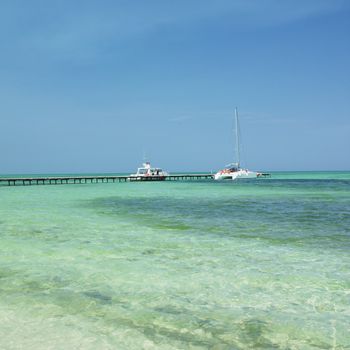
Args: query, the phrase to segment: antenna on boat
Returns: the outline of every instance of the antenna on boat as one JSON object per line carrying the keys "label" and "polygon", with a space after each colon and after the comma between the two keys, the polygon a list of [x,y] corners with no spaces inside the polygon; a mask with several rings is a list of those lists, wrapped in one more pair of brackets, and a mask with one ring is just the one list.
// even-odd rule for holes
{"label": "antenna on boat", "polygon": [[239,127],[238,114],[238,110],[236,106],[235,109],[235,130],[236,148],[236,156],[237,168],[241,167],[240,166],[240,151],[239,134]]}
{"label": "antenna on boat", "polygon": [[145,165],[148,161],[147,162],[147,157],[145,149],[143,149],[143,162]]}

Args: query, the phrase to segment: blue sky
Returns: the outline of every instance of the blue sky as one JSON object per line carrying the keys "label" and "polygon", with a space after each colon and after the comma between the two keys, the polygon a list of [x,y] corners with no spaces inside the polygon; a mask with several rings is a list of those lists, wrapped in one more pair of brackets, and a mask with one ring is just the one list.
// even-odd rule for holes
{"label": "blue sky", "polygon": [[2,0],[0,4],[0,173],[130,172],[137,168],[145,152],[153,164],[171,171],[214,171],[233,160],[234,143],[232,130],[234,107],[238,107],[241,125],[243,164],[253,170],[350,170],[350,2],[345,0],[200,0],[171,0],[31,1]]}

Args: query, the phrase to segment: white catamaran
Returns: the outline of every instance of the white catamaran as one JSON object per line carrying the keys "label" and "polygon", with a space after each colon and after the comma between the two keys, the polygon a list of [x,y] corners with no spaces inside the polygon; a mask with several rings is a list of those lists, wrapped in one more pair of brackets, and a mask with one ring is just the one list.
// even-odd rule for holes
{"label": "white catamaran", "polygon": [[214,176],[214,180],[233,180],[241,178],[247,179],[250,178],[257,178],[263,174],[256,172],[241,168],[240,165],[240,147],[239,132],[239,128],[238,115],[237,108],[235,108],[235,130],[236,150],[235,148],[236,154],[236,162],[229,164],[223,169],[217,172]]}

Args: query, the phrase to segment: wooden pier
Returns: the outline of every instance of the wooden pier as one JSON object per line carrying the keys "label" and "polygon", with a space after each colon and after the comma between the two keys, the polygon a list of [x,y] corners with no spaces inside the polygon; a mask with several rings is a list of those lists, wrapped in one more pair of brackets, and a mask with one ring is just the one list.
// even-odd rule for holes
{"label": "wooden pier", "polygon": [[[107,175],[105,176],[64,176],[54,177],[56,176],[48,177],[20,177],[16,178],[14,177],[8,178],[4,177],[0,177],[0,185],[7,186],[12,186],[43,185],[50,185],[73,184],[101,183],[113,183],[117,182],[138,181],[159,181],[159,179],[154,177],[154,178],[151,177],[140,180],[136,180],[128,175],[124,176],[117,176]],[[213,179],[213,174],[176,174],[172,175],[167,175],[164,180],[169,181],[190,180],[194,180]]]}

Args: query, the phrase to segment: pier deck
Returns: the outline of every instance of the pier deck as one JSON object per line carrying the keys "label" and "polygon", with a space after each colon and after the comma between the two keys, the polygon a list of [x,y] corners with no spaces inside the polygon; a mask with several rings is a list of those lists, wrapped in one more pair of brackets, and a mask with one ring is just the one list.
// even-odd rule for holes
{"label": "pier deck", "polygon": [[[15,186],[22,185],[20,186],[31,185],[47,185],[70,184],[102,183],[111,183],[118,182],[135,181],[135,179],[131,179],[131,177],[127,175],[125,176],[119,176],[105,175],[103,176],[61,176],[39,177],[6,177],[0,178],[0,185],[9,186]],[[194,180],[213,179],[213,174],[175,174],[173,175],[168,175],[165,177],[165,181]],[[159,181],[159,179],[153,178],[155,179],[149,178],[148,181]]]}

